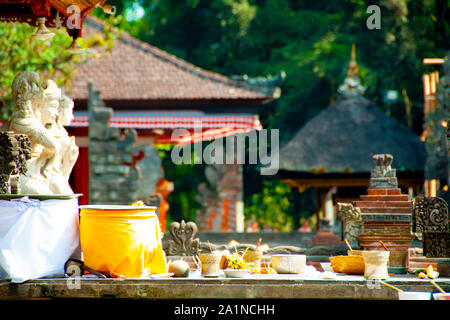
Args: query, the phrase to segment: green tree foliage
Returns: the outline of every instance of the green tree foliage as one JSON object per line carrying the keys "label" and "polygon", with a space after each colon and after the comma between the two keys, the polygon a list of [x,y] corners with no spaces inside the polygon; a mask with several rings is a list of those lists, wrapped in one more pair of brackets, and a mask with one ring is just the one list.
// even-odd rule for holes
{"label": "green tree foliage", "polygon": [[260,228],[263,229],[265,225],[270,225],[272,229],[276,229],[280,231],[291,231],[294,225],[292,214],[293,209],[291,204],[292,200],[292,196],[290,188],[287,184],[274,180],[263,181],[262,192],[251,195],[247,201],[245,211],[245,215],[246,221],[257,220]]}
{"label": "green tree foliage", "polygon": [[[422,92],[419,83],[423,71],[422,58],[433,56],[443,56],[448,45],[450,13],[447,0],[425,1],[392,0],[368,1],[363,0],[317,1],[295,0],[152,0],[139,2],[145,12],[144,16],[131,26],[135,36],[205,68],[229,75],[244,74],[255,76],[279,73],[282,69],[288,73],[284,84],[282,98],[268,105],[262,112],[262,122],[267,127],[280,128],[283,140],[287,139],[312,117],[337,97],[336,89],[344,79],[352,42],[356,44],[362,81],[368,88],[366,96],[383,107],[382,98],[386,90],[393,89],[401,92],[404,88],[413,105],[414,128],[419,134],[422,123]],[[378,5],[381,9],[381,29],[368,29],[365,24],[370,15],[366,11],[369,5]],[[391,114],[406,123],[404,102],[400,101],[390,107]],[[129,1],[116,1],[120,3],[130,5]]]}

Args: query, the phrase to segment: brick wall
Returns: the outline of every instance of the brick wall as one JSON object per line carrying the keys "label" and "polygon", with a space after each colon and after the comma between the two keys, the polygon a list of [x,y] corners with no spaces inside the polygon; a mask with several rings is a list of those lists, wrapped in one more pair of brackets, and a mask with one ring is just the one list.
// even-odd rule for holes
{"label": "brick wall", "polygon": [[200,231],[220,231],[225,232],[232,231],[236,231],[238,224],[237,220],[239,205],[243,200],[243,188],[242,165],[238,164],[223,164],[221,169],[223,173],[215,188],[202,204],[203,208],[197,215],[197,220]]}

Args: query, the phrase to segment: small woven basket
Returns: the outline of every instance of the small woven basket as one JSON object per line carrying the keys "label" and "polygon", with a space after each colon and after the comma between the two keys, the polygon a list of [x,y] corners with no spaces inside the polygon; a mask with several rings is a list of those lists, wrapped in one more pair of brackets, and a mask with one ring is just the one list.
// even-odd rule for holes
{"label": "small woven basket", "polygon": [[344,273],[350,275],[364,275],[364,260],[362,256],[358,256],[339,256],[329,257],[333,271],[336,273]]}

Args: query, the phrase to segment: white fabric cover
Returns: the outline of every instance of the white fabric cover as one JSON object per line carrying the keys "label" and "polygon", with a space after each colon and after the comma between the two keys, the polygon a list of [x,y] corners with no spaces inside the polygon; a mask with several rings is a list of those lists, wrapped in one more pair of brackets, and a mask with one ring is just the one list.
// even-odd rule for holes
{"label": "white fabric cover", "polygon": [[10,200],[0,200],[0,277],[9,279],[13,282],[23,282],[30,279],[58,276],[64,276],[64,264],[79,248],[79,230],[78,199],[50,200],[41,200],[25,198]]}

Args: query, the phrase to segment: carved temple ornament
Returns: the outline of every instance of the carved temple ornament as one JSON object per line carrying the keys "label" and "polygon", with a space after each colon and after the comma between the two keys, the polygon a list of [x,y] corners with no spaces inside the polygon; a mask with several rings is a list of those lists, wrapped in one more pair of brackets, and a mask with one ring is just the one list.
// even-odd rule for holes
{"label": "carved temple ornament", "polygon": [[426,257],[442,258],[446,258],[450,257],[450,228],[448,206],[444,199],[437,197],[416,197],[414,202],[413,217],[413,231],[422,235],[423,245],[423,252]]}
{"label": "carved temple ornament", "polygon": [[195,255],[199,252],[200,244],[200,240],[197,238],[194,239],[195,233],[196,235],[198,229],[195,223],[190,221],[186,223],[182,219],[181,223],[177,222],[173,222],[170,226],[169,231],[173,238],[173,240],[168,240],[168,250],[167,248],[168,255],[179,255],[183,256],[190,255]]}
{"label": "carved temple ornament", "polygon": [[445,232],[449,231],[449,216],[447,203],[442,198],[436,197],[422,197],[420,196],[415,198],[414,202],[413,217],[413,228],[414,232],[418,233],[431,232]]}
{"label": "carved temple ornament", "polygon": [[20,187],[18,179],[19,175],[27,173],[27,162],[31,157],[31,148],[30,141],[26,135],[20,134],[15,134],[12,132],[4,132],[0,132],[0,194],[17,194],[21,193]]}
{"label": "carved temple ornament", "polygon": [[31,154],[26,159],[27,170],[21,170],[19,180],[21,192],[25,194],[73,194],[68,181],[72,168],[78,157],[78,150],[73,137],[69,137],[63,125],[68,125],[72,118],[73,103],[68,97],[63,102],[61,92],[54,81],[48,80],[41,84],[38,72],[24,71],[18,74],[13,81],[12,88],[12,95],[15,103],[13,114],[6,128],[16,135],[24,135],[29,139],[20,138],[24,144],[23,148],[29,145]]}
{"label": "carved temple ornament", "polygon": [[344,239],[346,239],[350,242],[354,242],[358,240],[358,238],[362,233],[363,227],[363,223],[360,210],[359,208],[355,207],[351,204],[347,203],[338,203],[338,216],[341,219],[343,227],[343,235]]}
{"label": "carved temple ornament", "polygon": [[423,252],[426,257],[439,258],[450,258],[450,232],[424,232],[423,235]]}
{"label": "carved temple ornament", "polygon": [[398,188],[398,182],[396,176],[396,169],[391,168],[391,164],[393,160],[393,156],[389,154],[377,154],[372,156],[373,161],[375,165],[375,168],[371,170],[371,175],[369,189],[390,188]]}

